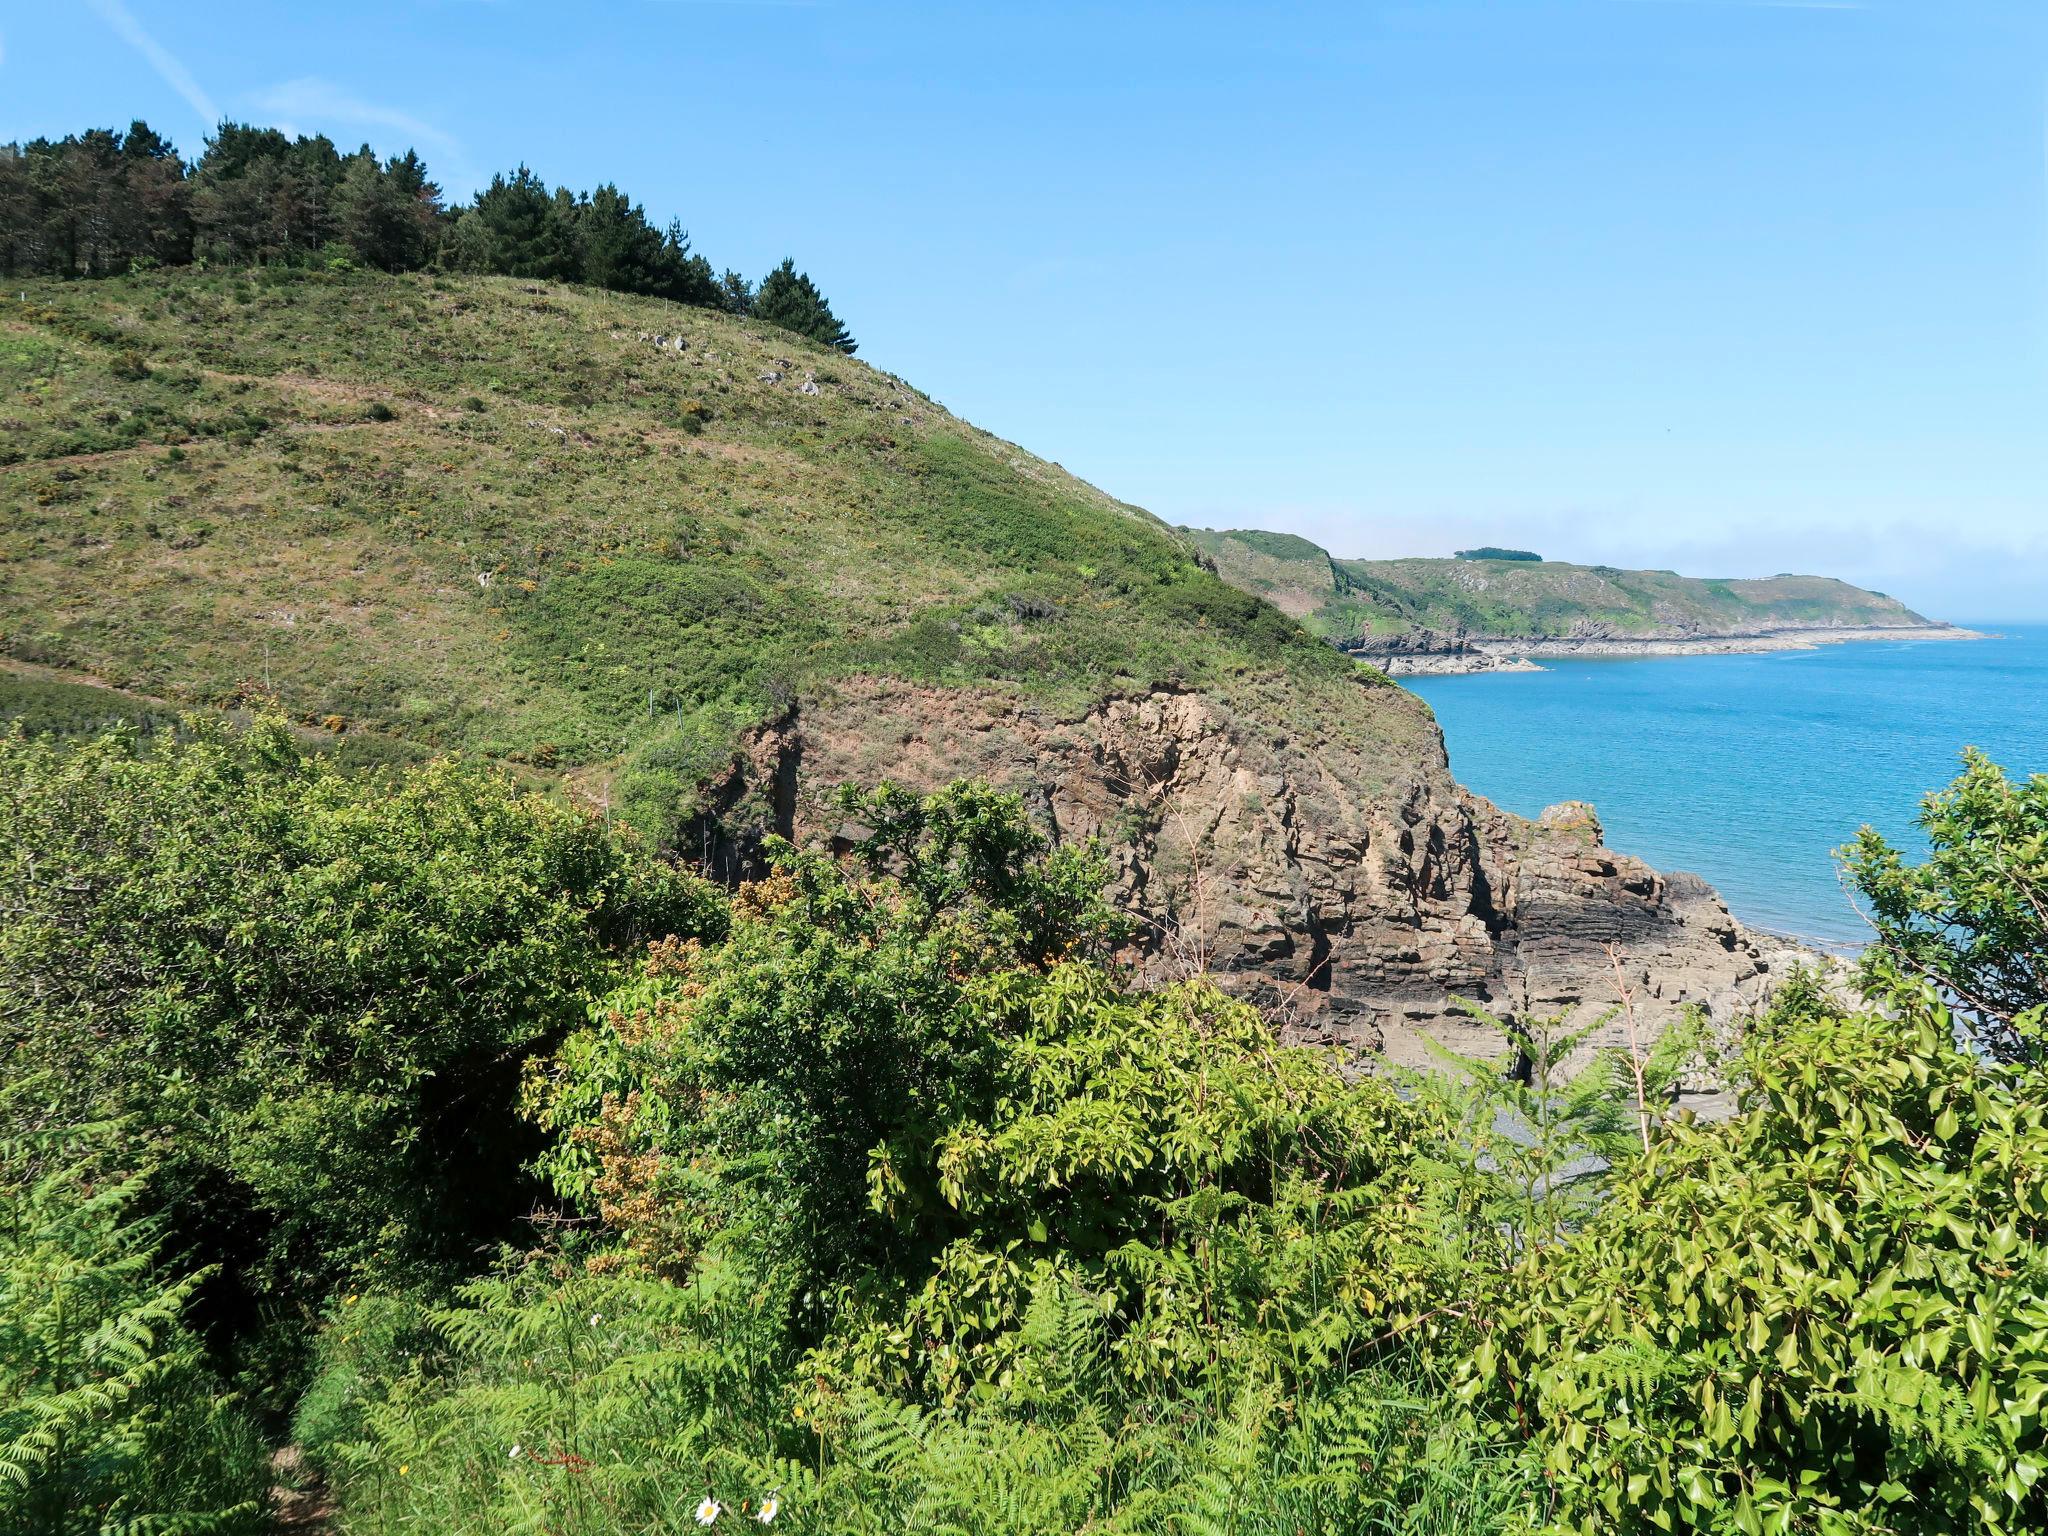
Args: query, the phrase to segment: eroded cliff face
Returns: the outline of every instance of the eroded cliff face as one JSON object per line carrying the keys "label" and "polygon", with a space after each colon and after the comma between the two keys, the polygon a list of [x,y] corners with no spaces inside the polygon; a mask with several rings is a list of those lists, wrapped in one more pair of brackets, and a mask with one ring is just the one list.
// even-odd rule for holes
{"label": "eroded cliff face", "polygon": [[1606,846],[1590,807],[1559,806],[1535,824],[1507,814],[1454,783],[1434,728],[1378,757],[1325,733],[1276,730],[1263,718],[1203,693],[1153,692],[1058,714],[994,693],[866,681],[804,706],[753,741],[743,773],[756,812],[799,837],[835,833],[825,796],[835,785],[889,779],[919,789],[974,775],[1022,792],[1039,820],[1061,841],[1100,837],[1114,860],[1118,895],[1146,928],[1146,964],[1159,974],[1204,967],[1265,1006],[1291,1038],[1333,1042],[1419,1064],[1427,1036],[1486,1054],[1502,1047],[1454,1007],[1466,996],[1509,1018],[1608,1009],[1618,1000],[1614,955],[1649,1031],[1695,1003],[1724,1018],[1762,992],[1778,958],[1732,919],[1719,898],[1696,876],[1666,876]]}

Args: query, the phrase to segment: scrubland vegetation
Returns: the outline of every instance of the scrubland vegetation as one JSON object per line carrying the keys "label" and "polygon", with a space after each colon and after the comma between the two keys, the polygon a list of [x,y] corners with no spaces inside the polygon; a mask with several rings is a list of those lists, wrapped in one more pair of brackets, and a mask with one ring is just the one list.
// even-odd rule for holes
{"label": "scrubland vegetation", "polygon": [[1149,990],[1132,980],[1092,851],[1045,846],[1014,799],[968,783],[927,799],[884,788],[846,802],[868,838],[841,859],[779,843],[770,876],[728,892],[650,855],[633,835],[485,767],[451,761],[344,771],[273,721],[242,730],[192,719],[177,731],[0,744],[0,1048],[10,1066],[0,1113],[0,1530],[258,1531],[269,1516],[272,1446],[295,1443],[341,1531],[646,1532],[768,1524],[803,1531],[2041,1531],[2048,1363],[2048,1085],[2041,1053],[2048,779],[2013,784],[1980,759],[1926,809],[1933,855],[1914,864],[1865,833],[1849,862],[1882,927],[1851,1004],[1801,982],[1746,1025],[1730,1071],[1741,1109],[1714,1126],[1668,1115],[1662,1094],[1689,1046],[1680,1031],[1640,1066],[1606,1056],[1567,1074],[1570,1041],[1526,1024],[1523,1079],[1448,1058],[1437,1076],[1395,1083],[1275,1040],[1265,1020],[1200,979]]}
{"label": "scrubland vegetation", "polygon": [[0,302],[0,480],[11,514],[0,522],[0,656],[25,668],[0,691],[0,711],[47,717],[174,717],[179,707],[277,707],[348,755],[407,759],[456,749],[580,779],[655,842],[691,845],[702,785],[728,767],[743,736],[853,676],[991,689],[1051,710],[1159,688],[1204,688],[1291,735],[1337,734],[1360,762],[1422,755],[1433,728],[1420,704],[1199,566],[1189,545],[1155,519],[947,413],[903,381],[750,317],[566,285],[440,271],[391,275],[281,266],[28,282]]}
{"label": "scrubland vegetation", "polygon": [[[517,172],[450,216],[418,164],[228,127],[190,169],[141,127],[0,154],[11,299],[0,312],[3,618],[0,777],[0,1536],[260,1532],[281,1510],[345,1533],[653,1533],[704,1528],[899,1533],[2048,1532],[2048,1367],[2048,778],[2014,783],[1979,758],[1925,808],[1931,854],[1917,863],[1866,832],[1845,856],[1879,931],[1851,998],[1804,977],[1734,1037],[1731,1120],[1700,1125],[1667,1107],[1697,1035],[1677,1030],[1641,1060],[1585,1053],[1541,1019],[1507,1024],[1523,1072],[1447,1056],[1431,1076],[1378,1076],[1333,1053],[1279,1044],[1270,1022],[1202,977],[1141,983],[1099,849],[1047,843],[1016,799],[981,784],[847,792],[839,854],[769,839],[755,879],[728,887],[677,861],[705,784],[797,699],[873,676],[998,692],[1038,708],[1199,687],[1275,737],[1306,730],[1392,775],[1441,760],[1423,707],[1204,566],[1195,543],[870,370],[801,272],[723,278],[612,187],[572,196]],[[1313,544],[1233,535],[1254,556],[1338,580]],[[1532,581],[1577,568],[1502,561]]]}

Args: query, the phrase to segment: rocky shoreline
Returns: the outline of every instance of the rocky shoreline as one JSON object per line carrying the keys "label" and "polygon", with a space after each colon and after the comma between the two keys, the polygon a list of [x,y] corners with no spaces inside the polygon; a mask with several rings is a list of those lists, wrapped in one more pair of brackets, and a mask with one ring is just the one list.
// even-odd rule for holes
{"label": "rocky shoreline", "polygon": [[1791,967],[1823,959],[1800,944],[1745,928],[1701,877],[1660,871],[1609,847],[1591,806],[1563,803],[1530,822],[1456,785],[1433,729],[1415,750],[1375,759],[1299,720],[1284,728],[1211,695],[1160,690],[1054,711],[996,689],[952,689],[864,678],[804,702],[755,737],[718,795],[729,836],[748,816],[797,839],[838,835],[829,789],[884,777],[923,790],[969,775],[1017,792],[1058,842],[1102,841],[1118,902],[1140,920],[1144,971],[1162,981],[1201,971],[1266,1009],[1286,1039],[1334,1046],[1397,1066],[1429,1066],[1432,1042],[1489,1059],[1510,1053],[1510,1041],[1471,1020],[1456,1000],[1468,997],[1510,1022],[1561,1016],[1571,1025],[1602,1020],[1588,1048],[1625,1042],[1617,989],[1626,982],[1646,1040],[1694,1008],[1723,1028],[1763,1001]]}
{"label": "rocky shoreline", "polygon": [[1781,627],[1744,633],[1628,635],[1607,632],[1539,638],[1515,637],[1419,630],[1386,639],[1376,638],[1344,645],[1342,649],[1394,676],[1455,675],[1500,671],[1540,671],[1542,661],[1575,658],[1638,658],[1812,650],[1828,644],[1903,640],[1930,641],[1987,639],[1982,633],[1946,624],[1870,627],[1832,626]]}

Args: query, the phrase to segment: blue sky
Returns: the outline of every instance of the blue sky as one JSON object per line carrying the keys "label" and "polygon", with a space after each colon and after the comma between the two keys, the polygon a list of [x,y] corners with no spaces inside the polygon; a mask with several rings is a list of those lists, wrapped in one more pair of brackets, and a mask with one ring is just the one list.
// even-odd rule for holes
{"label": "blue sky", "polygon": [[1298,6],[778,3],[767,0],[357,0],[348,6],[112,0],[35,5],[0,3],[0,140],[145,118],[193,152],[216,113],[422,152],[454,193],[519,160],[577,187],[614,178],[663,219],[678,214],[713,261],[758,273],[790,253],[822,283],[875,362],[911,378],[960,413],[1177,522],[1294,529],[1351,555],[1439,553],[1474,542],[1527,544],[1553,556],[1729,575],[1824,569],[1960,619],[2048,617],[2048,0],[1445,0]]}

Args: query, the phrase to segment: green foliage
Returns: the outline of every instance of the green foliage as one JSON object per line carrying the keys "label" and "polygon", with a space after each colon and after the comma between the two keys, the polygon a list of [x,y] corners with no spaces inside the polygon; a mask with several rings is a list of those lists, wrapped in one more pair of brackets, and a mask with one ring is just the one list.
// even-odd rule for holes
{"label": "green foliage", "polygon": [[1437,1132],[1430,1149],[1430,1190],[1448,1214],[1447,1235],[1473,1244],[1467,1259],[1489,1269],[1566,1238],[1597,1208],[1609,1182],[1637,1157],[1677,1083],[1698,1054],[1702,1023],[1694,1016],[1664,1031],[1635,1064],[1619,1047],[1588,1051],[1587,1040],[1613,1020],[1610,1012],[1567,1031],[1559,1019],[1535,1019],[1510,1026],[1475,1003],[1459,1000],[1470,1017],[1515,1045],[1517,1056],[1510,1068],[1430,1042],[1436,1070],[1399,1074],[1407,1093],[1431,1112]]}
{"label": "green foliage", "polygon": [[[974,993],[984,980],[1061,955],[1099,953],[1122,929],[1101,899],[1102,873],[1088,850],[1047,850],[1014,797],[964,785],[923,800],[886,787],[841,806],[873,828],[862,862],[895,875],[864,882],[822,855],[772,843],[775,879],[742,890],[730,938],[714,952],[659,955],[649,974],[600,1004],[598,1029],[567,1044],[552,1080],[535,1087],[543,1125],[566,1136],[544,1163],[563,1193],[583,1201],[600,1195],[643,1257],[666,1271],[685,1266],[729,1223],[760,1234],[814,1285],[843,1280],[856,1269],[919,1262],[868,1198],[868,1159],[873,1148],[943,1123],[964,1083],[987,1081],[993,1042]],[[650,1157],[656,1171],[622,1190],[603,1167]],[[655,1227],[641,1231],[628,1213],[638,1211]]]}
{"label": "green foliage", "polygon": [[124,133],[96,129],[58,141],[40,139],[0,150],[0,271],[8,275],[49,272],[63,275],[104,276],[126,272],[139,263],[181,263],[191,258],[193,231],[186,195],[185,168],[169,144],[138,120]]}
{"label": "green foliage", "polygon": [[1902,975],[1930,980],[1960,1007],[1974,1035],[1985,1048],[2005,1059],[2039,1059],[2048,1018],[2048,774],[2017,783],[1975,749],[1966,752],[1963,770],[1950,786],[1924,799],[1919,820],[1930,850],[1925,862],[1914,864],[1869,826],[1843,852],[1849,879],[1868,905],[1878,941],[1866,954],[1865,973],[1876,985]]}
{"label": "green foliage", "polygon": [[[412,149],[380,163],[367,146],[345,155],[325,135],[291,137],[277,129],[225,122],[189,169],[169,143],[137,120],[125,135],[108,129],[0,147],[0,274],[106,277],[199,261],[224,265],[287,264],[342,276],[360,266],[396,273],[437,265],[531,279],[556,279],[748,314],[758,301],[752,288],[729,272],[722,283],[676,221],[659,230],[615,183],[581,194],[548,185],[525,166],[494,178],[460,213],[449,209]],[[763,316],[846,354],[855,346],[811,280],[787,263],[762,284]]]}
{"label": "green foliage", "polygon": [[778,1527],[830,1532],[1120,1530],[1459,1532],[1491,1528],[1518,1497],[1511,1465],[1476,1442],[1417,1356],[1444,1328],[1421,1192],[1407,1173],[1424,1117],[1318,1052],[1277,1047],[1257,1014],[1202,985],[1133,993],[1102,959],[1119,934],[1087,852],[1048,849],[1014,798],[968,784],[922,799],[888,788],[841,800],[842,831],[862,830],[843,865],[781,846],[773,878],[741,890],[724,944],[665,946],[534,1082],[534,1104],[560,1138],[545,1164],[566,1194],[603,1215],[618,1242],[518,1258],[438,1312],[351,1298],[330,1321],[299,1429],[361,1530],[539,1527],[564,1533],[681,1528],[714,1500],[713,1524],[750,1525],[773,1496]]}
{"label": "green foliage", "polygon": [[[1204,982],[1138,987],[1094,849],[1051,846],[1015,797],[970,782],[936,795],[845,791],[833,808],[836,857],[771,839],[769,876],[725,899],[566,805],[459,762],[344,776],[272,720],[246,732],[201,720],[68,743],[99,694],[49,693],[42,737],[0,741],[0,1050],[20,1082],[0,1108],[0,1532],[242,1531],[258,1520],[264,1475],[254,1416],[219,1384],[246,1306],[318,1315],[311,1374],[291,1425],[356,1533],[539,1529],[567,1536],[761,1523],[807,1532],[1668,1532],[2036,1536],[2048,1527],[2048,1075],[2026,1051],[1986,1052],[1923,971],[2023,986],[2039,952],[2037,794],[1978,759],[1930,806],[1927,866],[1869,845],[1861,869],[1918,950],[1873,958],[1855,1007],[1799,974],[1745,1030],[1734,1119],[1707,1127],[1666,1108],[1698,1025],[1631,1052],[1591,1049],[1590,1031],[1471,1013],[1516,1043],[1514,1070],[1444,1052],[1443,1072],[1390,1084],[1276,1039],[1259,1014]],[[559,1235],[449,1288],[535,1191],[516,1170],[538,1150]],[[1060,623],[1034,584],[1010,609],[1021,622]],[[521,1068],[544,1148],[510,1117]],[[263,1346],[294,1377],[289,1325]],[[646,574],[618,559],[619,600]]]}
{"label": "green foliage", "polygon": [[857,344],[842,322],[833,313],[827,300],[807,274],[796,272],[793,259],[788,258],[766,276],[751,298],[748,312],[758,318],[794,332],[835,351],[850,355],[857,351]]}
{"label": "green foliage", "polygon": [[652,935],[717,932],[723,903],[705,884],[645,860],[591,816],[518,788],[499,774],[454,762],[352,777],[303,752],[275,721],[242,732],[195,718],[144,755],[133,737],[112,736],[71,748],[19,737],[0,742],[0,814],[10,830],[0,857],[0,1046],[21,1069],[44,1068],[56,1108],[81,1118],[104,1106],[131,1118],[140,1134],[169,1138],[159,1197],[179,1213],[179,1233],[281,1296],[362,1263],[435,1263],[461,1254],[515,1211],[526,1195],[513,1171],[529,1149],[510,1111],[522,1060],[577,1019],[587,992],[617,974],[622,954]]}
{"label": "green foliage", "polygon": [[1550,1526],[1571,1531],[2037,1532],[2048,1528],[2043,1412],[2048,1400],[2048,1082],[2035,1070],[1997,1066],[1957,1042],[1954,1019],[1927,989],[1896,992],[1857,1012],[1837,1011],[1809,984],[1794,987],[1750,1035],[1742,1111],[1725,1125],[1672,1124],[1567,1245],[1533,1251],[1518,1271],[1519,1289],[1471,1360],[1471,1388],[1542,1465]]}
{"label": "green foliage", "polygon": [[1018,973],[980,990],[975,1003],[996,1037],[989,1082],[957,1096],[936,1133],[914,1124],[875,1150],[870,1177],[873,1200],[929,1269],[907,1300],[876,1308],[819,1352],[848,1375],[954,1402],[977,1387],[1041,1370],[1026,1321],[1038,1296],[1073,1289],[1108,1319],[1106,1368],[1129,1381],[1189,1384],[1235,1368],[1294,1383],[1346,1372],[1372,1359],[1377,1342],[1404,1333],[1427,1311],[1433,1281],[1408,1165],[1421,1122],[1381,1085],[1350,1083],[1322,1053],[1275,1047],[1263,1019],[1204,985],[1129,996],[1099,969],[1067,963],[1042,976]]}
{"label": "green foliage", "polygon": [[[330,1378],[350,1397],[352,1417],[299,1424],[301,1437],[337,1486],[351,1531],[544,1529],[565,1536],[693,1529],[705,1500],[716,1501],[715,1529],[755,1529],[771,1497],[776,1530],[873,1536],[970,1531],[1030,1536],[1091,1527],[1139,1534],[1226,1531],[1242,1536],[1294,1536],[1301,1531],[1436,1536],[1495,1530],[1514,1499],[1510,1468],[1464,1435],[1442,1402],[1394,1374],[1359,1373],[1309,1395],[1253,1384],[1200,1400],[1119,1387],[1103,1369],[1112,1325],[1080,1294],[1045,1292],[1025,1322],[1040,1369],[951,1413],[859,1388],[819,1409],[802,1401],[753,1276],[724,1262],[703,1266],[686,1286],[600,1272],[551,1250],[464,1290],[456,1306],[430,1311],[366,1297],[329,1323],[312,1401],[327,1402]],[[404,1320],[359,1322],[365,1309],[382,1309]]]}
{"label": "green foliage", "polygon": [[[203,1272],[168,1273],[158,1260],[162,1223],[140,1214],[146,1180],[107,1167],[109,1127],[73,1126],[0,1140],[0,1532],[10,1536],[57,1536],[114,1531],[183,1536],[256,1531],[265,1483],[261,1441],[253,1423],[213,1375],[184,1319]],[[0,1097],[0,1117],[19,1118],[27,1082]]]}
{"label": "green foliage", "polygon": [[1136,993],[1100,960],[1120,929],[1098,895],[1103,873],[1085,851],[1048,850],[1014,798],[966,784],[922,800],[890,789],[844,800],[841,814],[869,831],[845,866],[781,846],[774,879],[743,890],[724,946],[659,955],[646,976],[602,1004],[597,1028],[570,1041],[533,1093],[543,1123],[560,1138],[544,1164],[564,1194],[608,1218],[636,1269],[679,1276],[735,1254],[767,1276],[824,1402],[861,1390],[957,1405],[988,1385],[1041,1371],[1028,1318],[1048,1297],[1082,1296],[1105,1324],[1105,1369],[1127,1383],[1215,1384],[1213,1374],[1299,1382],[1361,1367],[1389,1337],[1433,1338],[1431,1244],[1417,1229],[1421,1198],[1407,1171],[1423,1121],[1382,1084],[1351,1081],[1322,1053],[1277,1047],[1257,1013],[1203,985]]}
{"label": "green foliage", "polygon": [[1495,561],[1542,562],[1543,557],[1535,552],[1491,546],[1483,546],[1471,549],[1456,551],[1454,558],[1463,561]]}

